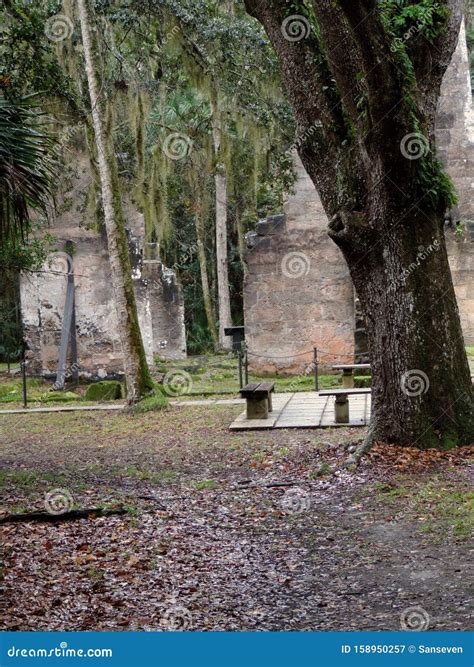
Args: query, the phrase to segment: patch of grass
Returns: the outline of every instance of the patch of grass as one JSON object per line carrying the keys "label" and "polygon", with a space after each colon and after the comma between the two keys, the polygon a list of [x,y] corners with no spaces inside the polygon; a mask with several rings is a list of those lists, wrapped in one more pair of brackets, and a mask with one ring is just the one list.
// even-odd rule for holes
{"label": "patch of grass", "polygon": [[13,487],[24,490],[32,489],[42,483],[46,483],[50,486],[53,485],[58,487],[65,486],[66,482],[64,476],[49,472],[29,470],[4,470],[0,471],[0,488]]}
{"label": "patch of grass", "polygon": [[[10,371],[16,370],[20,370],[21,368],[20,361],[12,361],[10,364]],[[0,362],[0,372],[8,372],[8,363],[6,362]]]}
{"label": "patch of grass", "polygon": [[126,510],[127,514],[131,516],[134,520],[135,519],[140,515],[140,508],[134,505],[124,505],[124,509]]}
{"label": "patch of grass", "polygon": [[326,463],[322,463],[320,467],[316,470],[311,472],[310,474],[310,478],[314,479],[331,474],[332,474],[333,470],[330,464]]}
{"label": "patch of grass", "polygon": [[389,504],[392,508],[415,514],[421,522],[420,529],[435,539],[441,538],[449,532],[462,539],[467,539],[474,529],[474,493],[467,487],[459,489],[459,483],[455,486],[453,482],[447,482],[435,476],[427,481],[420,483],[414,482],[410,479],[401,479],[395,484],[375,482],[365,495],[369,496],[374,491],[378,501]]}
{"label": "patch of grass", "polygon": [[96,581],[98,581],[104,578],[105,576],[105,572],[101,569],[92,566],[92,567],[88,568],[87,572],[87,576],[92,579]]}
{"label": "patch of grass", "polygon": [[[35,403],[43,404],[71,402],[77,402],[82,401],[82,397],[74,392],[70,391],[53,391],[52,385],[36,378],[28,378],[26,383],[27,389],[27,400],[30,407],[34,406]],[[22,405],[23,401],[22,384],[21,379],[10,381],[0,381],[0,403],[18,403]]]}
{"label": "patch of grass", "polygon": [[9,486],[16,486],[24,488],[31,486],[34,481],[36,481],[36,475],[31,471],[22,470],[14,471],[15,470],[10,471],[2,470],[0,473],[0,489]]}
{"label": "patch of grass", "polygon": [[357,388],[370,388],[372,385],[372,377],[369,375],[365,376],[355,376],[354,379],[354,387]]}
{"label": "patch of grass", "polygon": [[396,499],[402,497],[407,497],[411,495],[411,491],[409,487],[406,487],[402,485],[398,486],[394,486],[383,482],[375,482],[372,487],[372,490],[378,495],[382,495],[384,499],[391,498]]}
{"label": "patch of grass", "polygon": [[218,487],[218,482],[215,480],[209,479],[211,480],[204,480],[196,481],[192,483],[193,488],[198,491],[208,489],[210,490],[215,489]]}
{"label": "patch of grass", "polygon": [[457,537],[467,539],[474,529],[474,492],[466,489],[465,491],[452,488],[445,483],[441,486],[440,480],[432,480],[422,487],[415,497],[415,501],[422,512],[429,514],[429,519],[422,526],[423,530],[430,533],[435,533],[444,527],[450,528]]}
{"label": "patch of grass", "polygon": [[128,477],[142,481],[146,481],[157,484],[165,482],[169,482],[170,483],[176,481],[177,475],[176,471],[171,469],[152,470],[148,469],[140,469],[131,465],[126,467],[114,466],[111,467],[110,471],[120,477]]}
{"label": "patch of grass", "polygon": [[[163,363],[159,362],[157,370],[163,373],[170,372],[174,370],[185,371],[191,375],[192,385],[189,393],[178,398],[212,396],[225,394],[238,396],[239,385],[238,372],[238,360],[235,356],[210,355],[201,357],[192,357],[185,360],[179,360]],[[313,372],[306,374],[287,377],[276,375],[269,375],[261,376],[250,373],[248,382],[273,381],[277,392],[315,391]],[[319,375],[319,385],[321,389],[325,389],[341,385],[341,376],[337,374],[326,375]]]}

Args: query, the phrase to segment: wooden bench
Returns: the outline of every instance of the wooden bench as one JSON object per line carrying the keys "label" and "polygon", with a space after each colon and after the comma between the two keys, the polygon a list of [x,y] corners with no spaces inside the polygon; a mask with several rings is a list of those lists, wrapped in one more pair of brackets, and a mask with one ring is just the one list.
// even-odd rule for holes
{"label": "wooden bench", "polygon": [[241,389],[240,392],[241,396],[246,399],[247,419],[264,419],[268,418],[268,413],[272,411],[272,399],[271,395],[274,390],[274,383],[270,382],[264,382],[262,383],[254,383],[248,384]]}
{"label": "wooden bench", "polygon": [[349,403],[348,396],[350,395],[371,394],[371,388],[362,388],[360,389],[340,389],[324,390],[319,392],[319,396],[335,396],[335,423],[349,423]]}
{"label": "wooden bench", "polygon": [[364,363],[365,364],[348,364],[334,365],[331,367],[335,370],[342,370],[343,372],[342,383],[344,388],[350,388],[354,387],[354,376],[353,371],[355,370],[370,369],[372,365]]}

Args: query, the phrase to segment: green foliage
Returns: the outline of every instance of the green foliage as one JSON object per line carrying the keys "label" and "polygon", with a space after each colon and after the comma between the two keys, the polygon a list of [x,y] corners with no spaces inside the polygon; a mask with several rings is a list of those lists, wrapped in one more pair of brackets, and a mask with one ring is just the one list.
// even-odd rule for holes
{"label": "green foliage", "polygon": [[380,4],[382,10],[387,18],[390,26],[398,39],[405,41],[415,34],[420,33],[431,42],[438,37],[443,34],[450,14],[450,11],[446,3],[439,2],[435,0],[418,0],[416,3],[411,0],[383,0]]}
{"label": "green foliage", "polygon": [[466,9],[465,13],[466,23],[466,33],[470,67],[471,79],[471,88],[474,95],[474,7],[471,0],[466,0]]}
{"label": "green foliage", "polygon": [[419,196],[423,198],[423,205],[429,209],[436,211],[443,211],[456,205],[458,201],[456,190],[452,180],[437,157],[430,153],[420,159],[417,172],[416,185],[419,190]]}
{"label": "green foliage", "polygon": [[217,488],[218,488],[219,483],[215,480],[209,479],[211,480],[200,480],[192,483],[193,488],[198,491],[205,490],[213,490]]}
{"label": "green foliage", "polygon": [[61,11],[62,3],[58,0],[33,3],[29,0],[8,0],[0,10],[0,21],[2,25],[2,37],[0,45],[0,88],[4,89],[5,95],[13,99],[38,91],[45,96],[55,97],[65,100],[72,108],[76,108],[76,102],[71,90],[69,77],[62,70],[58,57],[58,52],[48,38],[45,29],[49,17]]}

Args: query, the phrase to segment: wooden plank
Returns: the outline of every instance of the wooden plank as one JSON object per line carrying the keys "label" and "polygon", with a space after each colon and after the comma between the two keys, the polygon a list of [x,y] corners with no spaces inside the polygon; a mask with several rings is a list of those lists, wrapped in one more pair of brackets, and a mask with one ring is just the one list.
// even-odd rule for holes
{"label": "wooden plank", "polygon": [[362,427],[366,425],[370,417],[370,403],[371,399],[370,390],[366,389],[362,391],[355,389],[356,395],[348,395],[350,410],[349,422],[344,424],[335,424],[334,401],[330,400],[331,391],[324,396],[320,393],[312,392],[278,393],[274,395],[274,411],[268,415],[267,419],[260,420],[256,419],[248,421],[243,413],[236,419],[230,427],[234,431],[253,430],[277,428],[291,429],[296,428],[314,429],[319,428],[333,428],[337,426],[346,427]]}
{"label": "wooden plank", "polygon": [[338,365],[334,365],[333,364],[332,369],[336,370],[355,369],[370,369],[372,365],[368,364],[340,364]]}
{"label": "wooden plank", "polygon": [[245,385],[241,390],[240,388],[240,393],[244,398],[248,394],[252,393],[253,392],[259,387],[260,383],[252,383],[254,384],[249,384]]}
{"label": "wooden plank", "polygon": [[259,388],[258,386],[258,391],[264,391],[273,392],[274,390],[274,383],[270,382],[265,382],[267,383],[260,383]]}
{"label": "wooden plank", "polygon": [[347,388],[347,389],[340,388],[338,389],[328,390],[324,390],[320,392],[320,396],[328,396],[333,395],[335,396],[343,394],[351,395],[362,394],[367,394],[371,393],[371,389],[369,388],[351,389]]}

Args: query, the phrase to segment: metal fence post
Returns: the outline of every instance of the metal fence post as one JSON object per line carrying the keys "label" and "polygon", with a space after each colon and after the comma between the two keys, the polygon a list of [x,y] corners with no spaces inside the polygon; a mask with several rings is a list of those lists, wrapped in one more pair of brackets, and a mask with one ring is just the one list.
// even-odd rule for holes
{"label": "metal fence post", "polygon": [[245,384],[248,384],[248,354],[246,345],[243,341],[242,346],[244,356],[244,360],[245,380]]}
{"label": "metal fence post", "polygon": [[243,385],[243,376],[242,355],[242,351],[241,347],[238,351],[238,355],[239,373],[239,389],[242,389]]}
{"label": "metal fence post", "polygon": [[27,408],[27,395],[26,372],[26,361],[25,350],[23,350],[23,354],[21,363],[22,379],[23,406],[25,408]]}
{"label": "metal fence post", "polygon": [[318,358],[317,349],[315,346],[313,349],[313,357],[314,375],[315,387],[315,391],[319,392],[319,388],[318,367]]}

